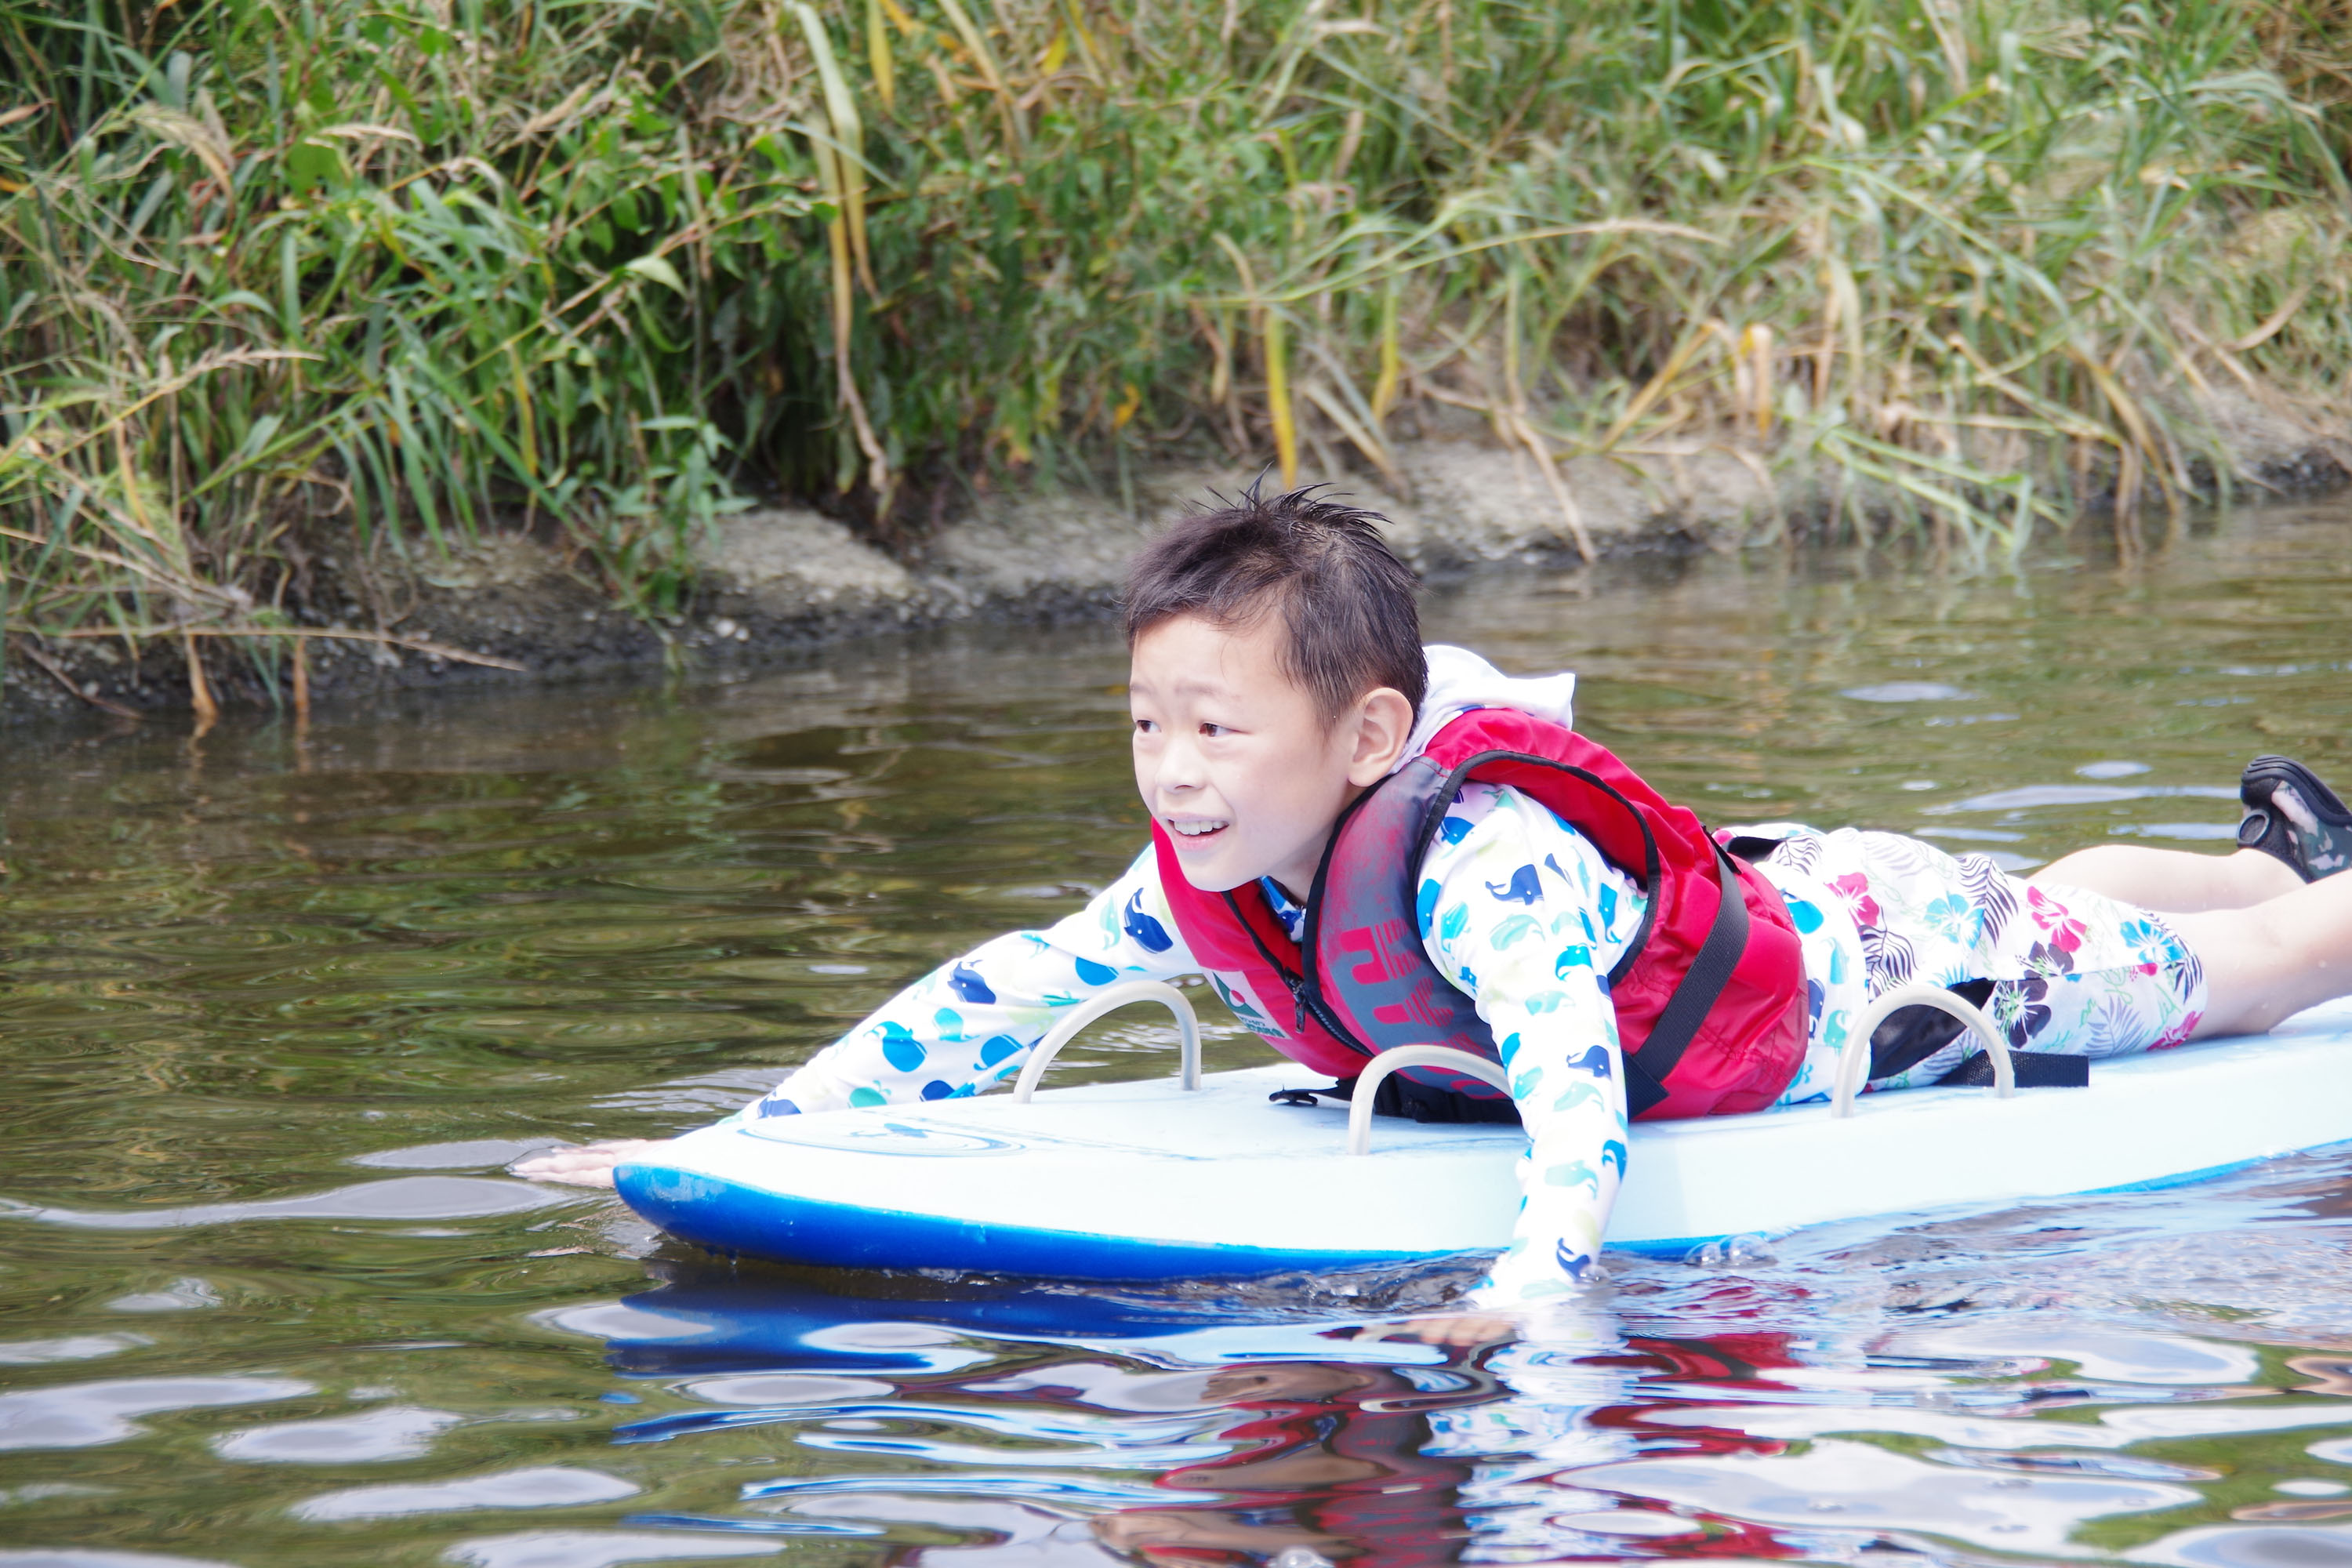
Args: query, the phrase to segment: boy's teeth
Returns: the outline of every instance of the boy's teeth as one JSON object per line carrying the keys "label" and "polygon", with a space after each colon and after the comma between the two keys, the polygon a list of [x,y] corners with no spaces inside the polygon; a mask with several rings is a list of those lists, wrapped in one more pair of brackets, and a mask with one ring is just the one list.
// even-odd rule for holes
{"label": "boy's teeth", "polygon": [[1186,822],[1171,822],[1171,826],[1175,832],[1186,836],[1199,836],[1223,828],[1229,824],[1223,821],[1202,820]]}

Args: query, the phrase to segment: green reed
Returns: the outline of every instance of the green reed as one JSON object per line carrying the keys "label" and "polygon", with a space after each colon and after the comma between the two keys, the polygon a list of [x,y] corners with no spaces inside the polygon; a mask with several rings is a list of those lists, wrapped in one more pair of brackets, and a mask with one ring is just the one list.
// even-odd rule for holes
{"label": "green reed", "polygon": [[299,618],[301,563],[329,551],[415,550],[494,527],[547,531],[641,614],[672,613],[689,586],[696,532],[755,490],[821,500],[902,550],[977,476],[1087,476],[1207,436],[1244,458],[1386,469],[1401,409],[1467,404],[1535,460],[1580,541],[1564,456],[1731,448],[1766,473],[1831,473],[1860,526],[1926,520],[2009,548],[2094,495],[2113,494],[2119,515],[2231,482],[2231,406],[2308,423],[2340,417],[2352,354],[2341,0],[2195,0],[2161,9],[2100,0],[1611,0],[1573,7],[1527,0],[0,0],[0,615],[37,634],[261,635]]}

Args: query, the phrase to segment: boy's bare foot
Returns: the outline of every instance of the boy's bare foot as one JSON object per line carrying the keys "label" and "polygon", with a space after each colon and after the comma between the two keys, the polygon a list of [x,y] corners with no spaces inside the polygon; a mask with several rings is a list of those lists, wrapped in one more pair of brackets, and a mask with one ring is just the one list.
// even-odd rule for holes
{"label": "boy's bare foot", "polygon": [[661,1140],[617,1140],[546,1150],[517,1162],[509,1167],[510,1174],[529,1180],[610,1189],[614,1186],[614,1166],[663,1143]]}

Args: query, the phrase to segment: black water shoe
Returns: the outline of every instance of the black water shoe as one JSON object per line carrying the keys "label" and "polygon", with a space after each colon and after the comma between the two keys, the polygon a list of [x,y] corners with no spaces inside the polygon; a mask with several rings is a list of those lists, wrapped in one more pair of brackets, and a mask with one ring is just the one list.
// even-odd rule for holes
{"label": "black water shoe", "polygon": [[2254,760],[2243,773],[2240,795],[2247,812],[2239,827],[2238,841],[2242,847],[2259,849],[2280,859],[2307,882],[2352,868],[2352,811],[2308,769],[2288,758],[2266,754]]}

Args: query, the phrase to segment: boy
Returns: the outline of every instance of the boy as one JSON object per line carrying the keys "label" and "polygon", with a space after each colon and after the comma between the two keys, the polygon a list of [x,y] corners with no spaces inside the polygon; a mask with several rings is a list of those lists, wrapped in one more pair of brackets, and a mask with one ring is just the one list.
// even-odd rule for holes
{"label": "boy", "polygon": [[[1530,1138],[1515,1239],[1476,1296],[1498,1309],[1568,1294],[1591,1274],[1625,1162],[1628,1118],[1737,1112],[1822,1098],[1843,1048],[1871,1049],[1874,1089],[1933,1082],[1959,1061],[1966,1045],[1939,1015],[1894,1018],[1870,1043],[1848,1040],[1849,1025],[1874,994],[1924,979],[1979,998],[2016,1047],[2098,1057],[2256,1030],[2352,988],[2352,880],[2329,878],[2352,846],[2352,815],[2305,769],[2274,758],[2248,770],[2243,848],[2225,858],[2113,845],[2062,858],[2030,882],[1895,835],[1777,825],[1728,837],[1736,856],[1571,725],[1572,677],[1512,680],[1461,649],[1421,647],[1412,577],[1382,543],[1375,516],[1298,492],[1261,499],[1253,489],[1236,504],[1181,520],[1138,558],[1127,599],[1134,761],[1154,843],[1110,889],[1049,931],[1002,936],[923,978],[738,1115],[747,1118],[970,1094],[1013,1074],[1060,1010],[1121,979],[1208,973],[1238,1018],[1297,1060],[1346,1079],[1376,1049],[1417,1040],[1457,1044],[1506,1064],[1509,1098],[1464,1076],[1415,1068],[1395,1100],[1415,1116],[1520,1121]],[[602,1184],[635,1144],[559,1152],[517,1167],[526,1176]]]}

